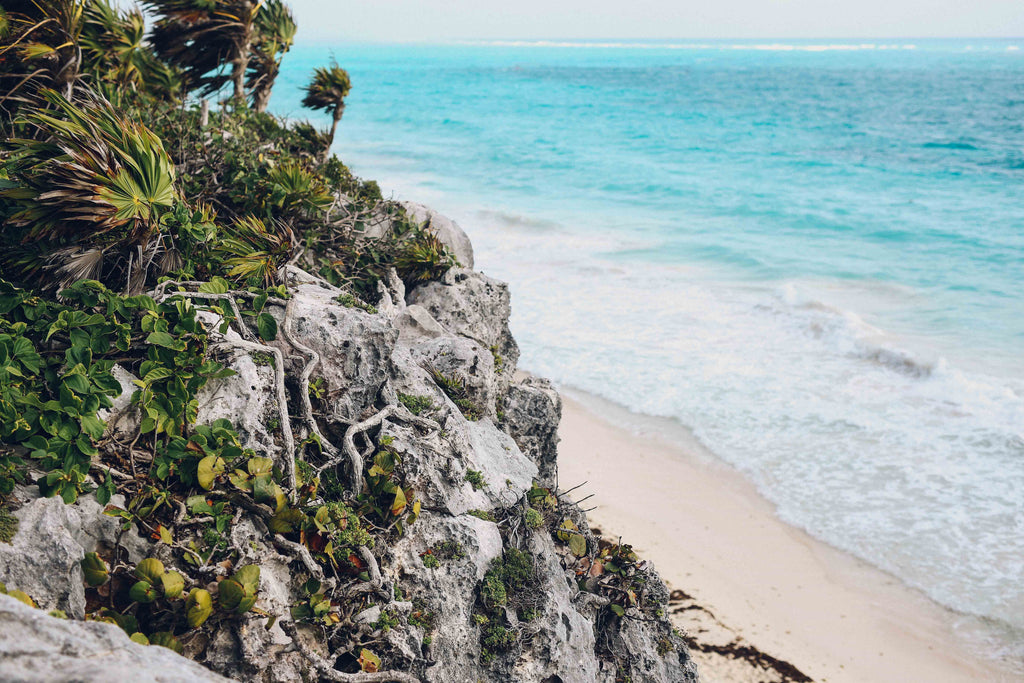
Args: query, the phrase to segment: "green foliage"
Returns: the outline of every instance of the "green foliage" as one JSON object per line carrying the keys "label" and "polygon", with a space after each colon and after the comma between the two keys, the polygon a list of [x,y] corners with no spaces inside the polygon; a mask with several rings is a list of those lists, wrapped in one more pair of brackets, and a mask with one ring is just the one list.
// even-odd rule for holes
{"label": "green foliage", "polygon": [[467,514],[489,522],[497,522],[493,512],[484,510],[475,509],[473,510],[469,510]]}
{"label": "green foliage", "polygon": [[530,507],[526,509],[524,515],[525,521],[528,527],[535,530],[540,528],[545,524],[544,516],[534,508]]}
{"label": "green foliage", "polygon": [[400,621],[397,615],[393,611],[386,608],[383,608],[377,621],[372,626],[374,630],[379,630],[386,633],[392,629],[396,628],[400,625]]}
{"label": "green foliage", "polygon": [[414,415],[418,416],[425,411],[429,411],[435,408],[435,407],[430,397],[411,395],[400,392],[398,392],[398,398],[400,403],[404,406]]}
{"label": "green foliage", "polygon": [[465,379],[457,373],[446,374],[432,365],[427,364],[424,367],[437,386],[445,393],[468,420],[477,420],[482,416],[479,410],[470,399],[466,388]]}
{"label": "green foliage", "polygon": [[502,557],[493,560],[484,577],[479,590],[479,611],[474,614],[474,621],[480,626],[481,662],[490,664],[498,654],[509,651],[519,642],[519,631],[507,627],[506,607],[515,608],[518,614],[534,614],[537,608],[529,601],[535,598],[531,589],[537,582],[534,562],[529,553],[513,548],[506,548]]}
{"label": "green foliage", "polygon": [[308,393],[310,398],[317,401],[324,400],[327,394],[327,389],[325,380],[321,377],[316,377],[309,382],[308,389]]}
{"label": "green foliage", "polygon": [[303,586],[304,599],[294,605],[289,609],[293,620],[311,623],[317,623],[327,626],[332,626],[340,622],[339,603],[331,600],[321,588],[320,582],[315,579],[310,579]]}
{"label": "green foliage", "polygon": [[422,555],[422,559],[423,565],[429,569],[435,569],[440,567],[440,562],[436,555],[433,554],[429,551],[428,551]]}
{"label": "green foliage", "polygon": [[373,306],[364,302],[351,294],[347,293],[342,293],[334,299],[336,301],[346,307],[351,308],[358,308],[372,315],[377,313],[377,309]]}
{"label": "green foliage", "polygon": [[476,470],[467,469],[465,476],[465,481],[471,485],[474,490],[480,490],[487,487],[488,485],[481,472]]}
{"label": "green foliage", "polygon": [[378,451],[374,457],[374,464],[365,474],[366,489],[356,498],[359,504],[357,511],[360,516],[367,516],[376,524],[386,529],[395,528],[402,534],[405,524],[412,524],[420,514],[421,502],[417,500],[411,487],[402,487],[398,470],[401,460],[399,454],[386,445]]}
{"label": "green foliage", "polygon": [[11,543],[18,530],[20,522],[18,518],[11,514],[6,507],[0,507],[0,543]]}
{"label": "green foliage", "polygon": [[247,612],[255,605],[260,581],[260,568],[256,565],[246,565],[238,570],[229,578],[222,581],[218,584],[218,604],[222,609],[240,614]]}
{"label": "green foliage", "polygon": [[404,282],[413,286],[426,282],[439,279],[451,268],[457,265],[455,258],[435,234],[427,230],[418,230],[401,244],[401,248],[397,253],[394,264],[398,274]]}
{"label": "green foliage", "polygon": [[105,584],[109,577],[109,568],[105,562],[94,552],[87,553],[81,562],[85,582],[90,586],[95,587]]}
{"label": "green foliage", "polygon": [[246,80],[246,87],[255,110],[261,112],[266,109],[274,83],[279,73],[282,58],[290,49],[294,41],[297,28],[291,11],[285,3],[280,0],[268,0],[256,17],[253,51],[249,62]]}

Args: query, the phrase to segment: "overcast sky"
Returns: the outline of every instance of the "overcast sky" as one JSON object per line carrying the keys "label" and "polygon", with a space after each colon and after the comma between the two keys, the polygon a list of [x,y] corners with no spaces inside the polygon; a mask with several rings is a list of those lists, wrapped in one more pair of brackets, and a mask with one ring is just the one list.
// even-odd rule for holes
{"label": "overcast sky", "polygon": [[301,40],[442,41],[465,39],[624,38],[785,38],[1024,37],[1024,0],[501,0],[363,0],[357,3],[332,0],[289,0],[297,16]]}

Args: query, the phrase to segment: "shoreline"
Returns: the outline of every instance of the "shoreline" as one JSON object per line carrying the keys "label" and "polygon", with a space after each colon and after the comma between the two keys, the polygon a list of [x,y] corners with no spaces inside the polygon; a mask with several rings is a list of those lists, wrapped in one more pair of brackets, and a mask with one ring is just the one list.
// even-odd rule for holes
{"label": "shoreline", "polygon": [[830,683],[877,681],[1019,681],[1012,673],[972,652],[957,632],[972,618],[949,611],[894,577],[779,520],[772,505],[737,471],[706,450],[688,430],[671,420],[637,415],[608,401],[571,389],[560,389],[564,404],[559,434],[559,482],[562,489],[588,482],[573,493],[576,499],[593,494],[588,501],[590,523],[608,537],[620,536],[651,562],[675,593],[670,609],[674,623],[694,642],[691,651],[706,681],[826,681]]}

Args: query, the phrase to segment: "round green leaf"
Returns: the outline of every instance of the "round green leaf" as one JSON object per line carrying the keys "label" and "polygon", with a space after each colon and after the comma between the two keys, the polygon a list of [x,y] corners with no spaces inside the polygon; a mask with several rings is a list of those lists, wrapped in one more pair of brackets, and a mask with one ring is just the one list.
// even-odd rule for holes
{"label": "round green leaf", "polygon": [[168,648],[181,655],[184,649],[178,640],[172,633],[165,631],[152,634],[149,639],[151,644]]}
{"label": "round green leaf", "polygon": [[133,585],[129,592],[129,597],[134,601],[143,604],[151,603],[159,597],[159,593],[153,585],[144,580],[140,580]]}
{"label": "round green leaf", "polygon": [[150,641],[143,633],[138,632],[131,635],[130,638],[132,641],[141,645],[150,645]]}
{"label": "round green leaf", "polygon": [[164,596],[168,599],[176,599],[182,594],[184,587],[184,579],[181,574],[175,571],[171,571],[164,574],[161,579]]}
{"label": "round green leaf", "polygon": [[198,481],[201,487],[206,490],[210,490],[213,486],[214,480],[225,471],[225,463],[223,459],[218,456],[206,456],[199,462],[197,473]]}
{"label": "round green leaf", "polygon": [[188,625],[192,628],[197,628],[203,624],[211,615],[213,611],[212,595],[204,589],[197,589],[191,591],[186,601],[187,610],[186,615]]}
{"label": "round green leaf", "polygon": [[260,575],[260,567],[257,565],[247,565],[238,569],[231,578],[243,586],[249,588],[254,592],[259,589]]}
{"label": "round green leaf", "polygon": [[109,569],[105,562],[94,552],[86,554],[81,563],[82,568],[85,580],[89,585],[94,587],[99,586],[105,583],[109,576]]}
{"label": "round green leaf", "polygon": [[148,558],[141,561],[136,567],[134,574],[138,579],[145,581],[153,585],[159,584],[165,572],[165,568],[161,561],[155,558]]}
{"label": "round green leaf", "polygon": [[259,335],[264,341],[272,341],[276,339],[278,329],[277,320],[270,314],[265,312],[259,314],[257,318],[257,327]]}
{"label": "round green leaf", "polygon": [[226,610],[232,611],[236,609],[245,596],[245,591],[240,583],[232,579],[227,579],[218,583],[218,602],[221,607]]}
{"label": "round green leaf", "polygon": [[572,534],[569,540],[569,545],[570,549],[576,557],[584,557],[587,553],[587,543],[585,537],[581,534]]}

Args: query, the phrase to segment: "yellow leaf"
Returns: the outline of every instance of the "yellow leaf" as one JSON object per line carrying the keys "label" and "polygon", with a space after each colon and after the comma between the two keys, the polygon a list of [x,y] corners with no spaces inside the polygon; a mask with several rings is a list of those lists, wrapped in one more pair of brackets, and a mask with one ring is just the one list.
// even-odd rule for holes
{"label": "yellow leaf", "polygon": [[404,493],[400,487],[396,487],[395,497],[391,507],[391,513],[396,516],[401,515],[404,511],[407,505],[407,500]]}
{"label": "yellow leaf", "polygon": [[373,673],[374,672],[378,672],[381,664],[380,658],[372,652],[366,649],[362,649],[358,661],[363,672]]}
{"label": "yellow leaf", "polygon": [[160,537],[160,541],[168,545],[173,545],[173,537],[171,533],[167,528],[162,525],[158,526],[158,532]]}

